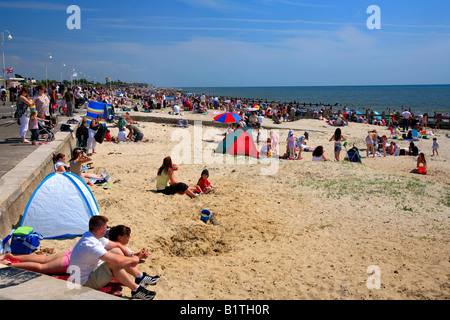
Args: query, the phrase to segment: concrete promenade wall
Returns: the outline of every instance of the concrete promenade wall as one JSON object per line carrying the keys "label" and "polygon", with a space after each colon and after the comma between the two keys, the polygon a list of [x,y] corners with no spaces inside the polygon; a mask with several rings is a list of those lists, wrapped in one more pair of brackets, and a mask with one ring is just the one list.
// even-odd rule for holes
{"label": "concrete promenade wall", "polygon": [[54,172],[53,154],[61,152],[69,156],[72,150],[76,147],[76,142],[71,132],[57,132],[55,135],[55,140],[48,144],[42,145],[30,154],[15,167],[0,178],[0,237],[2,238],[9,234],[11,229],[15,228],[20,224],[24,211],[29,200],[35,190],[47,175]]}

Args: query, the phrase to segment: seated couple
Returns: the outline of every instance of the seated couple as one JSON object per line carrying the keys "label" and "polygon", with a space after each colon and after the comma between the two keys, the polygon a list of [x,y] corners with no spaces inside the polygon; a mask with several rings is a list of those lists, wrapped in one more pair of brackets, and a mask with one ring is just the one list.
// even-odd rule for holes
{"label": "seated couple", "polygon": [[[140,260],[148,258],[148,250],[144,249],[135,254],[125,246],[129,242],[131,230],[127,227],[119,226],[111,228],[108,233],[108,238],[105,237],[108,219],[103,216],[93,216],[89,222],[89,231],[84,234],[73,249],[51,256],[31,254],[27,255],[13,255],[9,253],[0,257],[1,263],[16,268],[44,274],[66,274],[71,272],[67,268],[77,266],[80,270],[80,276],[79,283],[83,286],[98,290],[105,286],[114,278],[120,283],[130,288],[132,298],[150,300],[154,298],[157,293],[145,289],[144,286],[156,284],[160,277],[148,275],[144,272],[140,272],[136,267]],[[133,276],[132,280],[129,275]]]}

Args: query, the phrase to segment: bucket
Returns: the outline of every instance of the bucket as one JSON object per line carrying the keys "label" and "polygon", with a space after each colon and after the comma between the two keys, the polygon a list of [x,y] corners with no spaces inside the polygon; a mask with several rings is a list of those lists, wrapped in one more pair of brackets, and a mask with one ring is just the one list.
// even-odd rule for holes
{"label": "bucket", "polygon": [[207,223],[210,218],[211,214],[209,210],[205,209],[204,209],[200,212],[201,214],[201,220],[205,223]]}

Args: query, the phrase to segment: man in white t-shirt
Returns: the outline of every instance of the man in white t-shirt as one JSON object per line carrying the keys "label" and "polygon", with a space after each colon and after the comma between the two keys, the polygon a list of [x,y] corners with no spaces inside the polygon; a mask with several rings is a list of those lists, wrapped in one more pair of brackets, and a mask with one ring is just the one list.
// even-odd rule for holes
{"label": "man in white t-shirt", "polygon": [[406,110],[402,113],[403,125],[403,129],[404,131],[408,131],[409,127],[411,113],[407,110]]}
{"label": "man in white t-shirt", "polygon": [[[108,284],[113,277],[120,283],[130,288],[132,297],[147,300],[155,298],[156,292],[150,291],[143,287],[148,284],[155,284],[159,280],[159,276],[152,277],[138,271],[135,266],[139,263],[139,258],[131,253],[128,249],[118,242],[110,241],[104,237],[106,233],[108,220],[106,217],[97,215],[92,217],[89,222],[89,231],[85,233],[75,246],[71,254],[70,261],[70,272],[79,277],[79,284],[97,290]],[[134,283],[128,274],[132,275],[135,279]]]}
{"label": "man in white t-shirt", "polygon": [[206,97],[204,93],[203,93],[200,98],[200,102],[203,107],[206,107]]}

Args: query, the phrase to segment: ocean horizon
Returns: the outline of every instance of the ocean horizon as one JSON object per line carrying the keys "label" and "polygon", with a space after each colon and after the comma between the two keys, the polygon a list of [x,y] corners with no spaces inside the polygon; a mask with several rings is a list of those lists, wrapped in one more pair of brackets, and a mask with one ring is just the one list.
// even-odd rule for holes
{"label": "ocean horizon", "polygon": [[344,107],[364,110],[367,109],[373,109],[379,112],[385,111],[389,109],[399,111],[403,108],[410,109],[416,113],[429,113],[435,111],[439,113],[450,113],[450,84],[436,84],[434,85],[364,85],[342,86],[266,86],[244,87],[178,87],[184,92],[199,95],[203,93],[210,95],[230,98],[253,99],[271,102],[294,102],[310,104],[315,108],[315,104],[332,105],[338,107]]}

